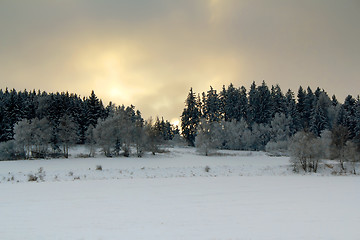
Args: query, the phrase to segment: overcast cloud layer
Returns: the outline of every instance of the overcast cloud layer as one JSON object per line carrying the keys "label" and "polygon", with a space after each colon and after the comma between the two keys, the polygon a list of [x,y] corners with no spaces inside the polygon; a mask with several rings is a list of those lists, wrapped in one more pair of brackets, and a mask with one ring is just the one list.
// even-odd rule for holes
{"label": "overcast cloud layer", "polygon": [[48,91],[71,91],[87,97],[92,90],[107,103],[110,99],[117,104],[134,104],[146,117],[159,115],[171,120],[179,117],[184,106],[184,101],[191,86],[197,92],[207,91],[210,85],[217,89],[232,82],[236,86],[249,87],[252,81],[259,83],[265,80],[269,86],[279,83],[284,92],[289,88],[296,92],[299,85],[324,88],[330,94],[336,94],[341,103],[347,94],[358,95],[360,87],[360,13],[360,1],[310,0],[301,1],[283,0],[185,0],[179,1],[157,0],[128,0],[124,1],[110,0],[78,0],[72,1],[56,0],[52,1],[42,0],[25,1],[1,0],[0,8],[0,88],[37,89]]}

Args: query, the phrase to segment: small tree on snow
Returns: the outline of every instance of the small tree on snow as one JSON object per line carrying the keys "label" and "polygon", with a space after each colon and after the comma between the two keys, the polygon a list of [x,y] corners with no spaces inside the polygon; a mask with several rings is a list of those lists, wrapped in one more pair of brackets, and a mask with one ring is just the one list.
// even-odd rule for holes
{"label": "small tree on snow", "polygon": [[320,140],[315,137],[312,133],[302,131],[297,133],[293,137],[289,147],[290,151],[291,160],[294,167],[294,171],[297,171],[299,166],[306,172],[317,172],[318,166],[322,151],[321,144]]}
{"label": "small tree on snow", "polygon": [[195,145],[199,152],[205,154],[207,157],[211,151],[213,151],[220,146],[221,142],[221,126],[219,123],[215,122],[209,122],[204,119],[202,119],[199,124],[198,126],[198,130],[195,142]]}
{"label": "small tree on snow", "polygon": [[89,157],[94,157],[95,155],[95,148],[96,142],[94,132],[94,127],[91,125],[90,125],[87,130],[86,133],[86,138],[85,143],[86,141],[87,146],[89,146]]}

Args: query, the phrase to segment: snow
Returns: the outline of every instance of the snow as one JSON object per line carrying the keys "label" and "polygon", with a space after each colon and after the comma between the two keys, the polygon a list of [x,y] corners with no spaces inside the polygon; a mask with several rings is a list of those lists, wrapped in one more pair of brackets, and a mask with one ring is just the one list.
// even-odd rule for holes
{"label": "snow", "polygon": [[[324,170],[319,174],[300,175],[292,173],[288,157],[270,157],[261,152],[222,151],[217,155],[209,157],[200,156],[190,148],[176,148],[157,156],[147,155],[143,158],[84,158],[14,161],[0,162],[0,239],[7,239],[360,239],[358,228],[360,221],[360,178],[356,176],[333,176]],[[37,174],[41,166],[45,172],[43,181],[35,182],[27,182],[28,173]],[[103,171],[95,170],[96,165],[102,165]],[[209,172],[204,171],[206,166],[210,168]]]}

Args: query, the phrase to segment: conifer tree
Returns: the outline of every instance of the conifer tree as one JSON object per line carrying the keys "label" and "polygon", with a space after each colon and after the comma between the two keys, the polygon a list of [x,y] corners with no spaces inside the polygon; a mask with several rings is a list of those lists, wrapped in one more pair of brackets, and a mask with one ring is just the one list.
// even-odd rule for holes
{"label": "conifer tree", "polygon": [[298,90],[297,99],[297,101],[296,108],[299,115],[300,125],[301,125],[301,129],[304,129],[306,126],[307,118],[306,120],[305,109],[305,103],[306,93],[303,89],[301,85]]}
{"label": "conifer tree", "polygon": [[280,87],[277,83],[276,86],[272,86],[271,91],[271,96],[272,114],[272,118],[274,118],[276,113],[280,114],[283,113],[286,115],[287,115],[286,110],[286,102],[285,97],[282,92]]}
{"label": "conifer tree", "polygon": [[210,89],[207,93],[204,105],[204,116],[207,121],[212,122],[219,122],[220,120],[220,101],[216,91],[211,86]]}
{"label": "conifer tree", "polygon": [[197,125],[198,125],[200,118],[200,112],[196,103],[195,93],[194,95],[192,88],[191,88],[187,98],[185,102],[186,106],[181,116],[181,124],[182,134],[188,143],[189,145],[194,146],[196,134]]}

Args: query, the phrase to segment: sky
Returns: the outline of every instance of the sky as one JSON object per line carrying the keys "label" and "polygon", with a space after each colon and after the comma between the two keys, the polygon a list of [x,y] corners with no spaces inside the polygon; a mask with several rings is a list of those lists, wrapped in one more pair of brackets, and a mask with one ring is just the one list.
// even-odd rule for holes
{"label": "sky", "polygon": [[158,116],[176,122],[185,106],[184,102],[191,86],[197,94],[209,90],[210,86],[218,90],[232,83],[237,87],[244,86],[248,89],[254,80],[259,86],[264,79],[268,86],[279,84],[284,93],[290,88],[296,93],[299,86],[324,89],[331,95],[335,94],[341,103],[348,94],[356,96],[360,93],[360,1],[355,0],[182,0],[33,0],[0,0],[0,88],[14,88],[18,90],[40,89],[49,92],[67,91],[89,97],[92,89],[105,105],[110,101],[118,105],[135,105],[142,113],[145,118]]}

